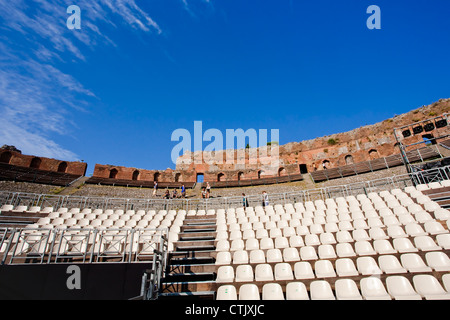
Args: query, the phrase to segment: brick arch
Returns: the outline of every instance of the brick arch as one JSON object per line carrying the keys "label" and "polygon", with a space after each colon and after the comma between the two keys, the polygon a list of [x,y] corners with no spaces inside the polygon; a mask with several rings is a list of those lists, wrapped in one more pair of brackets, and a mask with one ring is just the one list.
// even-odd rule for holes
{"label": "brick arch", "polygon": [[30,168],[39,169],[42,162],[41,158],[35,157],[31,160],[30,167]]}
{"label": "brick arch", "polygon": [[219,173],[217,176],[217,180],[218,182],[222,181],[226,181],[224,180],[225,178],[225,174],[223,173]]}
{"label": "brick arch", "polygon": [[110,170],[109,178],[114,179],[116,179],[117,178],[118,170],[114,168]]}
{"label": "brick arch", "polygon": [[344,159],[345,160],[345,164],[347,165],[354,164],[354,160],[352,155],[346,155]]}
{"label": "brick arch", "polygon": [[11,160],[12,156],[12,153],[8,151],[3,152],[0,156],[0,161],[1,163],[5,163],[9,164]]}
{"label": "brick arch", "polygon": [[133,170],[132,179],[132,180],[136,181],[139,180],[140,172],[139,170],[135,170],[134,172]]}
{"label": "brick arch", "polygon": [[65,173],[67,172],[67,168],[68,166],[67,162],[61,162],[58,166],[58,167],[57,171],[61,173]]}

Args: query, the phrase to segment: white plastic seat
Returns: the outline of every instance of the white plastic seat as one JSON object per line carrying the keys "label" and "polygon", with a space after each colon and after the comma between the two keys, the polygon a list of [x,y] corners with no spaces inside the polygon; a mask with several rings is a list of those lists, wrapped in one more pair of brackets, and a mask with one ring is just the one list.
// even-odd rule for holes
{"label": "white plastic seat", "polygon": [[329,223],[325,224],[325,232],[328,233],[335,233],[339,231],[339,227],[338,227],[337,223],[333,222],[327,222]]}
{"label": "white plastic seat", "polygon": [[450,292],[450,274],[446,274],[442,276],[442,281],[444,285],[444,287],[449,294]]}
{"label": "white plastic seat", "polygon": [[314,248],[314,247],[309,246],[305,246],[300,248],[300,254],[301,260],[307,261],[310,260],[317,260],[318,258],[316,251]]}
{"label": "white plastic seat", "polygon": [[309,235],[305,235],[304,239],[306,247],[307,246],[317,246],[321,244],[318,235],[314,234],[307,234]]}
{"label": "white plastic seat", "polygon": [[293,236],[292,235],[289,239],[289,243],[290,247],[291,247],[295,248],[304,246],[304,242],[302,237],[297,235]]}
{"label": "white plastic seat", "polygon": [[422,274],[424,275],[417,275],[413,277],[413,282],[417,293],[427,300],[450,300],[450,293],[446,292],[442,286],[439,282],[434,276],[430,275]]}
{"label": "white plastic seat", "polygon": [[282,253],[280,249],[268,249],[266,253],[266,258],[268,263],[281,262],[283,261]]}
{"label": "white plastic seat", "polygon": [[337,259],[335,263],[336,265],[336,272],[339,277],[341,277],[358,276],[359,274],[354,264],[353,260],[352,260],[348,258],[340,258],[342,259]]}
{"label": "white plastic seat", "polygon": [[397,257],[393,255],[383,255],[378,258],[378,263],[380,268],[383,272],[387,274],[402,273],[406,273],[408,272],[401,264]]}
{"label": "white plastic seat", "polygon": [[336,246],[336,250],[337,256],[341,258],[348,257],[355,257],[356,255],[355,250],[354,252],[353,246],[349,243],[338,243]]}
{"label": "white plastic seat", "polygon": [[335,283],[336,300],[361,300],[363,299],[361,294],[355,281],[354,281],[350,279],[338,279]]}
{"label": "white plastic seat", "polygon": [[402,226],[398,225],[391,225],[387,227],[387,233],[390,238],[401,238],[406,237],[408,236],[404,230]]}
{"label": "white plastic seat", "polygon": [[389,294],[396,300],[422,300],[421,296],[416,292],[411,284],[407,278],[403,276],[389,276],[386,280],[386,286]]}
{"label": "white plastic seat", "polygon": [[337,258],[337,255],[332,245],[322,245],[318,247],[318,255],[320,259],[332,259]]}
{"label": "white plastic seat", "polygon": [[413,244],[409,238],[394,238],[393,241],[394,248],[400,253],[404,253],[417,252],[419,251]]}
{"label": "white plastic seat", "polygon": [[435,220],[431,220],[433,221],[428,221],[424,223],[424,227],[426,232],[427,232],[431,235],[435,235],[449,233],[449,231],[444,228],[441,223],[440,223]]}
{"label": "white plastic seat", "polygon": [[310,263],[306,261],[301,261],[294,264],[294,273],[295,279],[301,280],[304,279],[314,279],[315,277],[312,267]]}
{"label": "white plastic seat", "polygon": [[312,281],[310,285],[310,290],[311,300],[336,300],[330,284],[327,281],[323,280],[315,280],[317,281]]}
{"label": "white plastic seat", "polygon": [[431,272],[432,268],[426,265],[422,258],[417,254],[415,253],[408,253],[406,254],[402,254],[400,257],[401,262],[403,267],[408,270],[408,272],[412,273],[416,273]]}
{"label": "white plastic seat", "polygon": [[275,242],[274,244],[275,248],[280,249],[288,248],[289,246],[289,242],[287,238],[282,236],[278,236],[280,237],[275,238]]}
{"label": "white plastic seat", "polygon": [[286,300],[309,300],[309,297],[308,292],[304,283],[300,282],[289,282],[286,286]]}
{"label": "white plastic seat", "polygon": [[426,251],[441,250],[441,247],[438,246],[430,236],[419,236],[414,238],[414,243],[416,248],[417,248],[421,251]]}
{"label": "white plastic seat", "polygon": [[355,242],[355,250],[356,254],[360,256],[375,255],[376,253],[376,252],[373,247],[369,241],[357,241],[359,242]]}
{"label": "white plastic seat", "polygon": [[271,265],[269,264],[257,264],[255,268],[255,280],[258,281],[273,281],[274,279],[273,270]]}
{"label": "white plastic seat", "polygon": [[449,250],[450,248],[450,234],[440,234],[436,236],[436,240],[439,246],[446,250]]}
{"label": "white plastic seat", "polygon": [[216,245],[216,251],[229,251],[230,249],[230,244],[228,240],[219,240]]}
{"label": "white plastic seat", "polygon": [[283,291],[281,285],[277,283],[268,283],[263,286],[262,291],[262,300],[285,300]]}
{"label": "white plastic seat", "polygon": [[410,236],[415,237],[423,236],[427,235],[427,232],[417,223],[410,223],[406,225],[405,226],[405,230]]}
{"label": "white plastic seat", "polygon": [[382,274],[382,270],[381,270],[373,257],[360,257],[356,259],[357,268],[358,272],[363,275],[377,275]]}
{"label": "white plastic seat", "polygon": [[236,267],[235,276],[235,281],[238,282],[252,282],[254,279],[254,275],[252,267],[249,265],[239,265]]}
{"label": "white plastic seat", "polygon": [[278,263],[275,265],[274,272],[275,280],[279,281],[284,280],[293,280],[294,278],[293,270],[292,269],[291,265],[288,263]]}
{"label": "white plastic seat", "polygon": [[353,239],[358,242],[359,241],[367,241],[371,239],[371,238],[367,232],[366,230],[362,229],[357,229],[353,231],[352,234]]}
{"label": "white plastic seat", "polygon": [[215,263],[217,265],[227,265],[231,264],[232,259],[231,257],[231,253],[228,251],[219,251],[216,256],[216,260]]}
{"label": "white plastic seat", "polygon": [[217,291],[216,300],[218,300],[229,301],[227,300],[233,301],[237,300],[237,292],[235,286],[231,285],[223,285],[219,287]]}
{"label": "white plastic seat", "polygon": [[429,221],[433,221],[434,220],[429,213],[425,211],[420,211],[422,212],[419,212],[414,215],[415,219],[418,223],[424,223]]}
{"label": "white plastic seat", "polygon": [[343,243],[348,242],[346,243],[353,242],[354,242],[354,240],[351,235],[348,231],[340,231],[336,233],[336,239],[339,243]]}
{"label": "white plastic seat", "polygon": [[397,250],[394,249],[390,241],[386,240],[376,240],[373,242],[373,246],[375,250],[377,253],[382,255],[385,254],[392,254],[397,253]]}
{"label": "white plastic seat", "polygon": [[239,300],[259,300],[261,299],[258,287],[256,284],[244,284],[240,286],[239,291]]}
{"label": "white plastic seat", "polygon": [[269,238],[262,238],[260,241],[260,249],[265,250],[272,249],[274,248],[274,244],[273,239]]}
{"label": "white plastic seat", "polygon": [[231,241],[230,251],[234,251],[243,250],[245,248],[245,244],[244,240],[240,239],[236,239],[236,240]]}
{"label": "white plastic seat", "polygon": [[265,255],[263,250],[257,249],[258,250],[254,250],[250,251],[250,263],[254,264],[257,263],[266,263],[266,260]]}
{"label": "white plastic seat", "polygon": [[450,271],[450,259],[447,255],[447,254],[441,251],[437,251],[433,252],[430,252],[426,253],[425,258],[428,266],[432,268],[434,270],[438,272],[443,272]]}
{"label": "white plastic seat", "polygon": [[220,283],[229,282],[233,282],[235,277],[234,270],[232,266],[222,266],[218,268],[217,273],[216,282]]}
{"label": "white plastic seat", "polygon": [[370,229],[369,232],[370,237],[374,240],[378,240],[386,239],[390,238],[388,237],[383,229],[379,227],[375,227]]}
{"label": "white plastic seat", "polygon": [[361,279],[360,283],[361,293],[365,300],[392,300],[391,296],[388,293],[382,282],[379,278],[375,277],[369,277]]}
{"label": "white plastic seat", "polygon": [[315,273],[317,278],[321,278],[336,277],[336,273],[332,264],[330,260],[319,260],[315,262]]}
{"label": "white plastic seat", "polygon": [[249,263],[249,259],[248,252],[245,250],[238,250],[233,253],[233,264],[247,264]]}
{"label": "white plastic seat", "polygon": [[328,232],[323,232],[325,233],[320,234],[320,236],[319,236],[321,244],[325,245],[336,244],[337,242],[333,234]]}
{"label": "white plastic seat", "polygon": [[283,249],[283,260],[286,262],[293,262],[300,261],[300,257],[298,249],[292,247],[288,247],[288,248]]}

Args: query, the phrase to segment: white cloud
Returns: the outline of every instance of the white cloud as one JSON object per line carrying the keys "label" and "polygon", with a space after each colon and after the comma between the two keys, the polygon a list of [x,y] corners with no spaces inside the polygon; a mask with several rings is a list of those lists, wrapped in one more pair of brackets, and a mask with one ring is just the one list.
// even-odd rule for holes
{"label": "white cloud", "polygon": [[[77,5],[82,9],[82,32],[74,32],[66,28],[67,13],[66,9],[71,3],[64,0],[0,0],[0,114],[2,114],[2,126],[0,126],[0,144],[13,144],[25,153],[74,161],[78,156],[55,142],[54,135],[67,135],[76,125],[69,120],[71,112],[85,112],[88,99],[95,99],[95,94],[90,90],[85,88],[77,79],[55,67],[55,63],[73,62],[82,63],[88,59],[86,49],[94,49],[99,45],[107,45],[116,46],[115,42],[105,34],[118,27],[113,20],[124,25],[129,31],[161,34],[162,30],[156,22],[132,0],[77,0]],[[99,26],[105,27],[102,31]]]}

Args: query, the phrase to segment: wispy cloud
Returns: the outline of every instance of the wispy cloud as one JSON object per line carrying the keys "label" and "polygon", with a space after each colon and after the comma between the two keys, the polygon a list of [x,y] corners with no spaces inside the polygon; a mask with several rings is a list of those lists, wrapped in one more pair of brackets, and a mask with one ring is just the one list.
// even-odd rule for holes
{"label": "wispy cloud", "polygon": [[2,125],[0,129],[0,144],[13,144],[26,153],[69,160],[76,160],[78,156],[55,142],[54,135],[67,135],[76,125],[69,120],[72,112],[86,112],[88,99],[96,99],[95,94],[72,76],[55,67],[70,62],[82,64],[87,61],[90,51],[101,45],[117,46],[108,34],[120,24],[130,31],[135,32],[163,34],[162,30],[156,21],[136,4],[135,0],[77,0],[76,4],[82,9],[82,32],[74,32],[66,28],[67,13],[66,8],[73,3],[66,0],[0,0],[0,114],[2,114]]}

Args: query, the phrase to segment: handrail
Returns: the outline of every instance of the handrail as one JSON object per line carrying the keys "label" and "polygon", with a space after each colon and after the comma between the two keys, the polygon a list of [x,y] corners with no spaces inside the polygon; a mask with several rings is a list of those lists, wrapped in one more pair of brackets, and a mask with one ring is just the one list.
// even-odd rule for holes
{"label": "handrail", "polygon": [[[13,205],[48,206],[54,209],[74,207],[82,209],[86,208],[95,209],[152,210],[206,210],[216,208],[229,208],[242,206],[242,196],[221,197],[205,199],[179,199],[127,198],[72,196],[51,195],[28,193],[0,191],[0,205],[8,204]],[[302,202],[317,199],[324,199],[325,195],[332,197],[343,193],[352,194],[374,192],[382,188],[388,189],[401,188],[411,185],[416,185],[420,181],[425,184],[428,180],[427,176],[436,173],[445,180],[450,179],[450,166],[431,169],[367,181],[353,183],[349,184],[281,193],[269,193],[270,204],[284,204],[290,202]],[[249,205],[254,206],[261,205],[263,196],[259,195],[248,195]]]}

